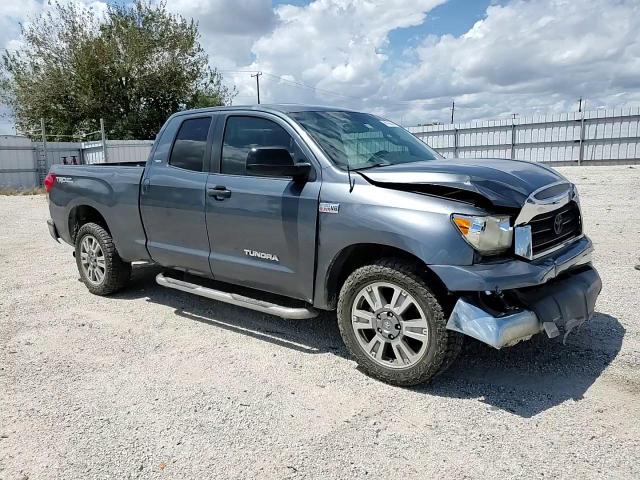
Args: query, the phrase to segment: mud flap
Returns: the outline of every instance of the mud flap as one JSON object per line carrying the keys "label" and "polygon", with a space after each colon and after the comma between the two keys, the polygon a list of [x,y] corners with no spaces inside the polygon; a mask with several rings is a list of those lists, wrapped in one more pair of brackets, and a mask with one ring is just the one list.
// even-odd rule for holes
{"label": "mud flap", "polygon": [[563,335],[563,343],[566,342],[567,336],[572,330],[591,318],[594,313],[596,301],[602,287],[601,280],[597,272],[592,266],[585,269],[544,285],[516,291],[517,296],[523,304],[534,312],[543,324],[552,321]]}

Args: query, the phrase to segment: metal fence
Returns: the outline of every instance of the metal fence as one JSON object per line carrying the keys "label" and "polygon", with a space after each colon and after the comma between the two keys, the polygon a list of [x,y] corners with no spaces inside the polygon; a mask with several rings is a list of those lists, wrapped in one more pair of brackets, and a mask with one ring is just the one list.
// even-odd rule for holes
{"label": "metal fence", "polygon": [[31,188],[41,185],[44,178],[53,164],[74,164],[105,163],[131,161],[146,161],[148,155],[153,144],[152,140],[106,140],[104,147],[102,141],[92,142],[33,142],[29,138],[20,136],[0,136],[0,187]]}
{"label": "metal fence", "polygon": [[446,157],[475,158],[509,158],[560,165],[640,163],[640,107],[631,109],[605,110],[530,116],[501,120],[493,120],[465,123],[408,127],[407,129]]}
{"label": "metal fence", "polygon": [[[493,120],[443,125],[408,126],[408,130],[447,157],[507,158],[549,163],[555,165],[592,165],[601,164],[640,163],[640,107],[631,109],[591,111],[520,117],[503,120]],[[0,187],[30,188],[40,185],[52,164],[87,164],[146,160],[153,143],[149,140],[111,140],[91,142],[33,142],[26,137],[14,136],[0,136]],[[377,139],[366,139],[370,143]]]}

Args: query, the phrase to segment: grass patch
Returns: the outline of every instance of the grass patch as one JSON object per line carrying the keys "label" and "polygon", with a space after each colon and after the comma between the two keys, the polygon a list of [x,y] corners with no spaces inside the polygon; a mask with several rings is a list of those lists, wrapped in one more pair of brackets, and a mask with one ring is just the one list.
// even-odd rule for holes
{"label": "grass patch", "polygon": [[37,195],[46,193],[45,189],[42,187],[20,188],[12,187],[0,187],[0,195],[14,196],[31,195]]}

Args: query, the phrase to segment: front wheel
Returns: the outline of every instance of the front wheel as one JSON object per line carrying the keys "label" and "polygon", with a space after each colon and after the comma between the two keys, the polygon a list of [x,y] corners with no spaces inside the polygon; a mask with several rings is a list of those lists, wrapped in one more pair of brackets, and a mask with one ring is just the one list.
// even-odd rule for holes
{"label": "front wheel", "polygon": [[131,264],[123,261],[118,254],[110,234],[100,225],[93,223],[86,223],[77,231],[75,245],[75,255],[77,265],[82,281],[91,293],[99,295],[108,295],[122,289],[129,280],[131,271]]}
{"label": "front wheel", "polygon": [[425,382],[448,366],[460,350],[462,340],[459,334],[446,330],[446,321],[442,307],[422,278],[417,275],[409,264],[396,260],[384,260],[375,264],[362,267],[354,271],[348,278],[341,289],[337,314],[341,335],[346,345],[361,367],[370,375],[391,384],[409,386]]}

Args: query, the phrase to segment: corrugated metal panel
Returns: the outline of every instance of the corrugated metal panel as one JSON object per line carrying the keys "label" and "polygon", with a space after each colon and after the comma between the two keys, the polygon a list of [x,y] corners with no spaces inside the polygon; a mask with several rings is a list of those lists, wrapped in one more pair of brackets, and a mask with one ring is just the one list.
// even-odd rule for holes
{"label": "corrugated metal panel", "polygon": [[[0,136],[0,186],[20,188],[29,188],[39,185],[40,177],[38,170],[38,157],[42,160],[41,165],[45,170],[44,175],[50,169],[52,164],[91,164],[103,162],[103,150],[101,142],[47,142],[46,147],[40,142],[32,142],[29,138],[17,136]],[[153,144],[151,140],[107,140],[107,158],[109,162],[146,161]]]}
{"label": "corrugated metal panel", "polygon": [[[150,140],[107,140],[106,145],[107,163],[114,163],[136,161],[146,161],[154,142]],[[101,142],[86,142],[82,144],[85,162],[88,164],[104,163],[103,147]]]}
{"label": "corrugated metal panel", "polygon": [[85,142],[81,144],[83,152],[83,159],[85,164],[89,164],[104,163],[103,154],[102,141],[96,142]]}
{"label": "corrugated metal panel", "polygon": [[[55,164],[82,164],[82,157],[81,144],[77,142],[47,142],[46,147],[46,167],[47,171]],[[34,142],[33,144],[36,149],[37,154],[42,155],[43,150],[43,146],[42,142]]]}
{"label": "corrugated metal panel", "polygon": [[38,185],[38,178],[36,164],[35,150],[29,139],[25,137],[4,135],[0,137],[0,186],[4,187],[27,188],[31,188]]}
{"label": "corrugated metal panel", "polygon": [[150,152],[154,142],[150,140],[107,140],[107,156],[108,162],[146,161]]}
{"label": "corrugated metal panel", "polygon": [[409,127],[410,131],[444,155],[449,157],[512,158],[536,162],[544,162],[560,164],[605,162],[616,163],[640,162],[640,107],[630,109],[600,110],[542,115],[521,116],[513,119],[491,120],[456,124]]}
{"label": "corrugated metal panel", "polygon": [[[640,163],[640,107],[631,109],[602,110],[544,115],[523,116],[512,119],[491,120],[445,125],[432,125],[409,127],[410,131],[447,157],[512,158],[536,162],[545,162],[553,164],[598,163]],[[42,167],[48,170],[52,164],[65,163],[104,163],[102,142],[47,142],[45,163],[43,144],[18,136],[0,136],[0,186],[10,186],[26,188],[39,184],[38,159],[42,159]],[[152,140],[106,140],[107,162],[146,161],[153,144]]]}

